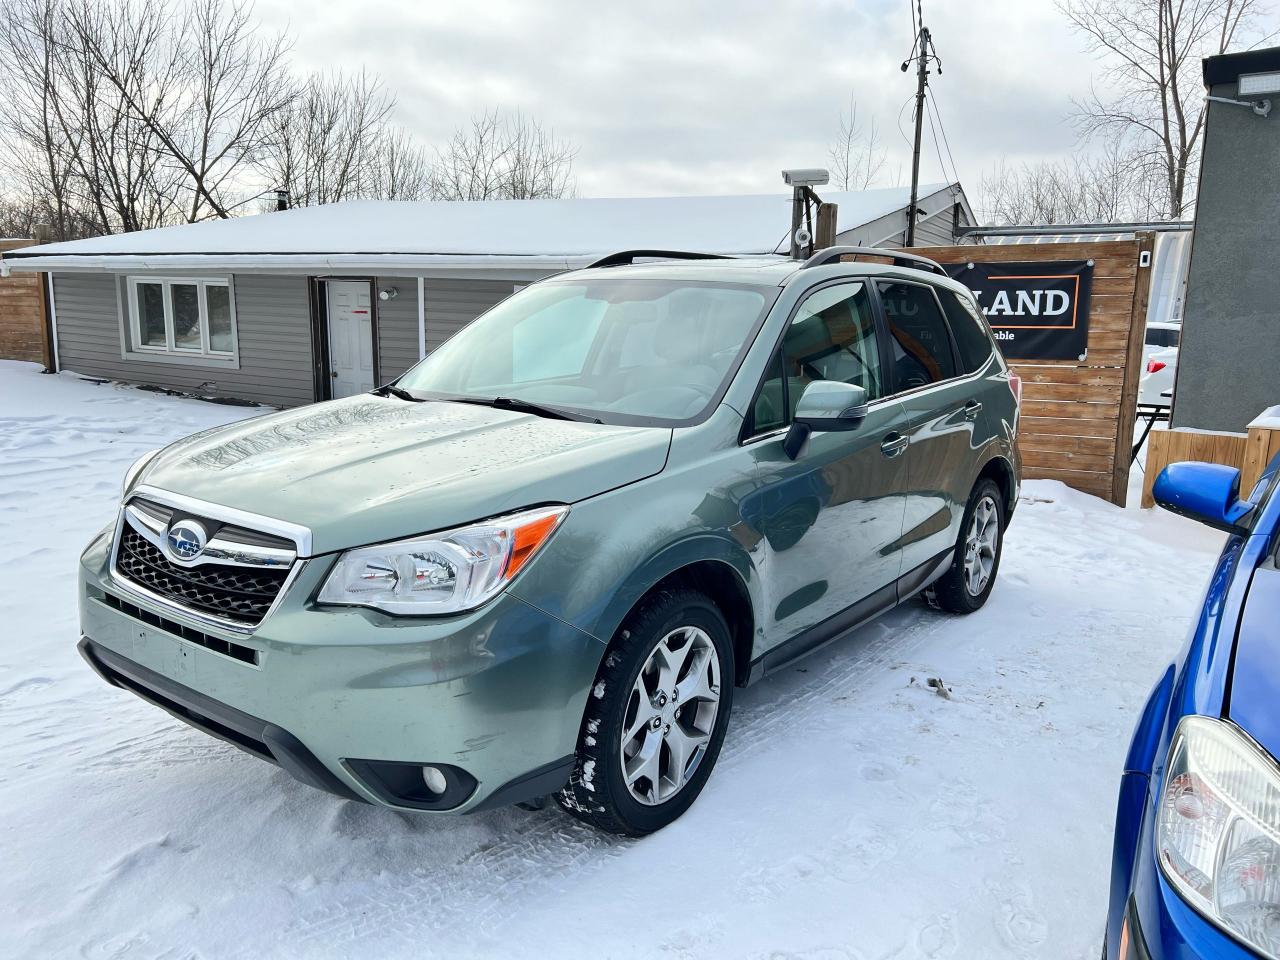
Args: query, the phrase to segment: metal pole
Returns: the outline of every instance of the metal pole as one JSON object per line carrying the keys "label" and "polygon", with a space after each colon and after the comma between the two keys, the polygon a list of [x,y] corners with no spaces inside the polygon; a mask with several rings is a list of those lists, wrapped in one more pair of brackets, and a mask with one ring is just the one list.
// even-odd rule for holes
{"label": "metal pole", "polygon": [[796,185],[793,189],[793,202],[791,223],[790,254],[791,259],[799,259],[801,254],[800,245],[798,241],[798,235],[800,227],[803,222],[805,209],[805,187]]}
{"label": "metal pole", "polygon": [[905,246],[909,247],[914,246],[916,226],[922,129],[927,81],[930,34],[928,28],[922,25],[920,29],[917,65],[917,84],[915,125],[910,199],[907,211],[908,220]]}

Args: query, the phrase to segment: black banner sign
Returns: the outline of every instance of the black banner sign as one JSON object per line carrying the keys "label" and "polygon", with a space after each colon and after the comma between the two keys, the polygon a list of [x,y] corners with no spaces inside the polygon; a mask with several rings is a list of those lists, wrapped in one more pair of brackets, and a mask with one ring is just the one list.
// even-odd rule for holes
{"label": "black banner sign", "polygon": [[1004,355],[1009,359],[1084,360],[1087,351],[1089,308],[1093,261],[1035,261],[958,263],[945,265],[949,274],[972,290],[990,325]]}

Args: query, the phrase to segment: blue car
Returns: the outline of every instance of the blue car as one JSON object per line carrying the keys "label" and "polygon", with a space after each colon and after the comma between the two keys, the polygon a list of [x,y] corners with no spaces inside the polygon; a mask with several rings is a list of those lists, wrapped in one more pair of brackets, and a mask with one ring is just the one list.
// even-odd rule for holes
{"label": "blue car", "polygon": [[1180,655],[1159,680],[1143,710],[1127,756],[1119,795],[1104,956],[1111,960],[1149,958],[1280,958],[1280,683],[1280,573],[1276,548],[1280,537],[1280,457],[1276,457],[1246,500],[1239,497],[1240,471],[1206,462],[1169,465],[1155,482],[1154,495],[1160,506],[1226,531],[1231,535],[1216,565],[1190,636]]}

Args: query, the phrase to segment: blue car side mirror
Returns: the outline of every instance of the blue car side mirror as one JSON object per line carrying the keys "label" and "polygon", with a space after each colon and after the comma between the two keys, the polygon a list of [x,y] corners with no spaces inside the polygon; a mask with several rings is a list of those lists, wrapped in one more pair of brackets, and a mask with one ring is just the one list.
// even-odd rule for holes
{"label": "blue car side mirror", "polygon": [[1167,465],[1156,480],[1153,489],[1153,497],[1159,505],[1172,512],[1192,518],[1218,529],[1237,534],[1248,533],[1243,523],[1256,505],[1239,497],[1240,470],[1229,466],[1202,462],[1178,462]]}

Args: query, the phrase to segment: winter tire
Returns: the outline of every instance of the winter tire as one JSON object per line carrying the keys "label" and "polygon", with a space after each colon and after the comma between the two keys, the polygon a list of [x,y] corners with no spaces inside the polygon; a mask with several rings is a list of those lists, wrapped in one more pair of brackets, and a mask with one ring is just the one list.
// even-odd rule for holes
{"label": "winter tire", "polygon": [[964,513],[954,559],[950,569],[931,587],[931,600],[939,608],[947,612],[965,614],[974,612],[985,604],[996,581],[1001,556],[1005,516],[1003,497],[997,485],[989,479],[983,479],[975,486]]}
{"label": "winter tire", "polygon": [[555,796],[559,804],[572,815],[607,832],[641,837],[668,825],[686,811],[701,791],[718,757],[730,714],[734,684],[734,657],[730,632],[722,614],[712,601],[694,589],[663,590],[643,601],[621,626],[602,662],[590,694],[578,742],[576,764],[568,784]]}

